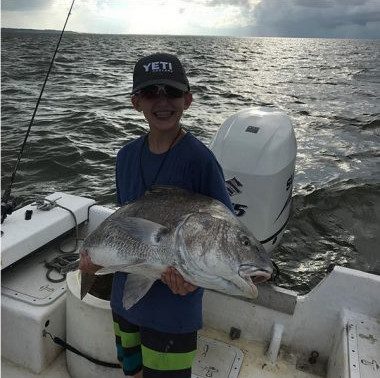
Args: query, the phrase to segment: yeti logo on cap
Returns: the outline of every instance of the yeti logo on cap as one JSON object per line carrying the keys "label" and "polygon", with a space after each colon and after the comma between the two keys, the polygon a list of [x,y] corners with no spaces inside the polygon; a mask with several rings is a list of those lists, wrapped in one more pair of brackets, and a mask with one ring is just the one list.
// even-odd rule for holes
{"label": "yeti logo on cap", "polygon": [[157,61],[155,62],[150,62],[149,64],[143,65],[144,68],[146,73],[153,72],[173,72],[172,65],[172,63],[170,62]]}
{"label": "yeti logo on cap", "polygon": [[185,92],[190,90],[189,83],[184,69],[178,58],[174,55],[166,53],[156,53],[141,58],[136,62],[133,74],[133,87],[132,94],[136,93],[142,88],[153,85],[161,85],[163,84],[172,86]]}

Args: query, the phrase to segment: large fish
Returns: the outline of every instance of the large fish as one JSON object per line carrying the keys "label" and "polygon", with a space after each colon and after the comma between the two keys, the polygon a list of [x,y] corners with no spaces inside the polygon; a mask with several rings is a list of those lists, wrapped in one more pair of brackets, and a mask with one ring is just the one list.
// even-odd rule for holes
{"label": "large fish", "polygon": [[[198,286],[233,295],[255,298],[258,294],[255,284],[268,280],[272,273],[272,264],[265,250],[252,234],[231,212],[224,204],[212,198],[173,187],[155,187],[141,198],[122,207],[110,216],[93,232],[85,239],[81,252],[87,253],[93,263],[104,267],[95,274],[106,274],[118,271],[129,272],[124,292],[123,305],[127,309],[140,300],[168,266],[173,266],[179,271],[186,281]],[[81,286],[82,299],[91,287],[94,276],[82,273]]]}

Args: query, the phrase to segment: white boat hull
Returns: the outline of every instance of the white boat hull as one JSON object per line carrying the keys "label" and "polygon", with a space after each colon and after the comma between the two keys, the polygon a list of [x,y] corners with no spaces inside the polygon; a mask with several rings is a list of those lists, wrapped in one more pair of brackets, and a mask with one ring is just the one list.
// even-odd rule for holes
{"label": "white boat hull", "polygon": [[[239,377],[250,377],[250,372],[263,371],[263,377],[309,377],[322,375],[329,377],[377,377],[380,358],[380,299],[380,277],[375,275],[341,267],[336,268],[307,295],[299,296],[294,292],[266,284],[259,287],[259,298],[254,302],[206,290],[204,298],[204,329],[200,334],[218,339],[241,348],[244,353],[244,361]],[[15,377],[33,376],[54,377],[57,372],[51,369],[52,364],[62,369],[61,351],[44,332],[45,330],[64,339],[75,348],[98,359],[108,362],[116,362],[111,312],[108,301],[88,295],[80,302],[78,272],[67,274],[67,291],[64,283],[55,287],[46,280],[41,262],[49,256],[58,254],[53,244],[3,270],[2,295],[2,348],[3,368],[11,372],[23,371]],[[123,376],[121,370],[100,367],[67,351],[67,370],[61,373],[76,377],[86,377]],[[89,233],[114,210],[93,205],[89,210],[89,221],[81,225],[82,237]],[[54,288],[62,291],[55,296],[41,297],[41,287]],[[231,326],[241,330],[241,339],[232,341],[227,339]],[[38,301],[28,300],[31,295],[31,282],[36,282],[36,293],[40,296]],[[310,364],[308,359],[315,350],[319,355],[316,364]],[[6,238],[8,230],[5,223],[3,228]],[[260,357],[250,355],[260,350]],[[33,279],[28,278],[27,272],[33,275]],[[49,211],[43,215],[49,218]],[[265,353],[269,346],[270,353]]]}

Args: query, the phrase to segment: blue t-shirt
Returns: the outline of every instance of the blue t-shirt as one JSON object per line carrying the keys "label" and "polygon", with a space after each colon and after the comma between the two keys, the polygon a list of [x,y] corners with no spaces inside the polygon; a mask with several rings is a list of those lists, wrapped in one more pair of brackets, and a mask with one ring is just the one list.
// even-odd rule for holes
{"label": "blue t-shirt", "polygon": [[[117,198],[120,205],[136,200],[144,194],[147,189],[144,185],[171,185],[209,196],[222,202],[233,211],[232,205],[226,188],[223,173],[221,168],[212,152],[201,142],[188,131],[183,137],[167,154],[152,154],[142,136],[124,146],[117,155],[116,168],[116,176]],[[203,289],[200,288],[184,296],[173,293],[166,284],[158,279],[142,299],[128,310],[123,309],[122,300],[127,274],[123,272],[116,272],[114,276],[111,298],[111,306],[114,311],[132,323],[159,331],[173,333],[183,333],[192,332],[202,327],[202,303]],[[160,169],[163,159],[164,163]]]}

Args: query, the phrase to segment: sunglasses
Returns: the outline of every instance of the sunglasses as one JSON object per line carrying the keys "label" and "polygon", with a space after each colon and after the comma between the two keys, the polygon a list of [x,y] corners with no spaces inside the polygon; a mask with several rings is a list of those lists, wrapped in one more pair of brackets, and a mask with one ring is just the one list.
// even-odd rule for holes
{"label": "sunglasses", "polygon": [[166,85],[153,85],[143,88],[135,93],[147,99],[154,99],[159,97],[161,92],[163,94],[168,98],[182,98],[185,92],[179,89]]}

